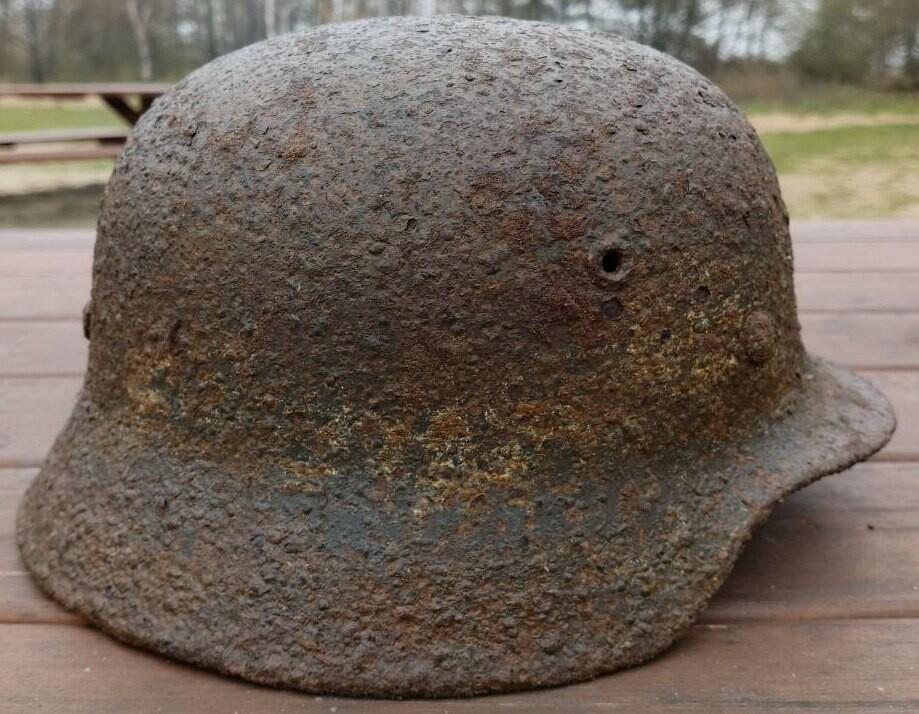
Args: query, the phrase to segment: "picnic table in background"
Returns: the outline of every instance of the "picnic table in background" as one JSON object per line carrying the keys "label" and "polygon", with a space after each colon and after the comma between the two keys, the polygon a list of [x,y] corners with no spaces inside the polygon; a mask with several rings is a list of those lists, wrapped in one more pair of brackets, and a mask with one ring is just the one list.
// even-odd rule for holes
{"label": "picnic table in background", "polygon": [[461,700],[392,702],[347,699],[277,691],[188,666],[120,644],[42,595],[25,569],[16,547],[15,516],[23,493],[73,407],[86,364],[87,344],[82,335],[81,308],[89,297],[93,231],[0,231],[0,711],[110,714],[125,712],[305,712],[315,714],[442,714],[636,712],[750,713],[919,711],[919,235],[919,221],[792,223],[796,269],[795,282],[806,347],[868,376],[892,401],[900,423],[891,444],[868,461],[841,475],[828,477],[786,499],[753,537],[731,575],[685,638],[651,663],[582,684],[535,692]]}
{"label": "picnic table in background", "polygon": [[[0,164],[45,161],[61,161],[118,157],[129,132],[129,127],[124,128],[72,129],[0,133]],[[0,84],[0,102],[4,97],[69,100],[81,100],[91,97],[99,98],[129,125],[133,126],[144,112],[149,109],[155,99],[166,91],[170,85],[163,83],[76,83],[72,84]]]}

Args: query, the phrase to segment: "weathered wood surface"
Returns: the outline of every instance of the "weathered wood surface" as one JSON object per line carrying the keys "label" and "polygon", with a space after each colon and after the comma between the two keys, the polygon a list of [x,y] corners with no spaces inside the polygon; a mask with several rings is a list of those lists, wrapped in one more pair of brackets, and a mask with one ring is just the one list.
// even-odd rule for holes
{"label": "weathered wood surface", "polygon": [[167,83],[129,82],[93,82],[91,83],[52,83],[30,84],[0,84],[0,97],[83,98],[89,96],[101,96],[114,95],[118,96],[157,97],[164,93],[171,85]]}
{"label": "weathered wood surface", "polygon": [[[855,617],[874,618],[919,617],[919,575],[916,562],[919,551],[919,479],[913,464],[863,464],[842,475],[821,481],[778,506],[772,516],[749,543],[734,572],[699,620],[707,624],[747,621],[826,619]],[[13,470],[0,470],[0,622],[76,622],[76,618],[38,595],[15,549],[14,514],[22,492],[35,470],[21,470],[15,486],[3,491],[3,482]]]}
{"label": "weathered wood surface", "polygon": [[269,690],[199,671],[117,644],[94,630],[81,626],[6,625],[0,652],[0,706],[11,712],[45,711],[96,714],[100,712],[246,712],[296,712],[354,714],[460,714],[506,712],[542,714],[570,714],[574,712],[733,714],[739,712],[919,712],[919,665],[916,658],[919,622],[912,619],[875,621],[855,620],[698,625],[670,651],[644,666],[579,685],[538,692],[466,700],[379,702],[321,697]]}
{"label": "weathered wood surface", "polygon": [[585,684],[541,692],[461,701],[388,703],[340,699],[278,692],[210,674],[120,645],[42,596],[23,567],[15,543],[15,511],[21,496],[66,417],[80,385],[87,353],[78,316],[88,296],[93,233],[85,231],[0,231],[0,711],[111,712],[199,711],[204,712],[524,712],[663,711],[708,712],[919,712],[919,231],[916,223],[890,221],[875,223],[793,223],[802,327],[808,348],[862,371],[890,396],[901,423],[893,442],[870,462],[791,495],[753,537],[733,573],[685,640],[651,664]]}
{"label": "weathered wood surface", "polygon": [[128,137],[128,130],[123,128],[100,127],[102,128],[84,128],[6,132],[0,132],[0,146],[13,146],[23,144],[33,144],[62,143],[80,141],[91,141],[105,143],[123,144]]}
{"label": "weathered wood surface", "polygon": [[[828,312],[919,313],[919,241],[877,241],[877,246],[865,241],[845,243],[809,242],[796,242],[796,252],[802,255],[795,281],[799,308],[802,312]],[[27,247],[28,240],[21,231],[10,236],[17,247],[4,250],[0,270],[0,319],[40,319],[77,317],[89,294],[91,255],[91,233],[85,239],[86,247],[81,249],[75,239],[67,250],[57,250],[58,241],[50,240],[50,246]],[[816,269],[823,261],[833,268],[822,272]]]}
{"label": "weathered wood surface", "polygon": [[89,148],[67,148],[32,150],[12,150],[0,152],[0,165],[11,164],[50,162],[80,161],[118,158],[123,146],[119,144],[106,144]]}
{"label": "weathered wood surface", "polygon": [[[916,313],[919,309],[919,269],[907,272],[841,273],[799,273],[795,280],[799,309],[806,313],[811,311],[828,313],[859,312],[884,313]],[[81,272],[80,264],[90,265],[90,256],[70,264],[63,260],[59,275],[51,275],[52,264],[59,262],[56,258],[43,262],[41,254],[25,254],[21,259],[23,265],[34,263],[38,265],[38,274],[30,275],[25,270],[16,276],[0,277],[0,319],[45,319],[78,318],[88,297],[90,284],[88,267]]]}
{"label": "weathered wood surface", "polygon": [[72,99],[81,99],[89,97],[96,97],[101,100],[130,125],[135,124],[141,115],[150,108],[154,100],[168,90],[171,85],[164,83],[132,82],[101,83],[0,84],[0,97]]}
{"label": "weathered wood surface", "polygon": [[[29,377],[0,378],[0,435],[6,435],[0,438],[0,467],[22,467],[37,466],[49,449],[54,437],[62,427],[73,405],[83,379],[78,376],[48,377]],[[898,429],[889,445],[872,460],[919,460],[919,370],[871,371],[868,376],[888,397],[893,404],[899,420]]]}
{"label": "weathered wood surface", "polygon": [[[919,369],[919,312],[907,314],[871,313],[804,313],[800,315],[805,345],[815,354],[831,357],[837,362],[856,369],[883,370]],[[0,377],[23,376],[78,376],[83,374],[86,365],[87,343],[83,336],[81,320],[70,317],[57,320],[32,320],[0,321]]]}

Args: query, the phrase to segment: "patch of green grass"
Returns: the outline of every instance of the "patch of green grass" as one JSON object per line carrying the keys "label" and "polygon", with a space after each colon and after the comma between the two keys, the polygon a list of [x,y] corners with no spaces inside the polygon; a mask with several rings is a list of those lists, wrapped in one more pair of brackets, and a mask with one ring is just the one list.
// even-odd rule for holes
{"label": "patch of green grass", "polygon": [[793,173],[801,170],[816,161],[837,163],[841,170],[853,166],[872,166],[919,162],[919,123],[913,124],[896,124],[861,127],[845,127],[817,130],[809,132],[763,134],[761,138],[779,173]]}
{"label": "patch of green grass", "polygon": [[120,127],[127,126],[113,111],[102,105],[55,103],[45,102],[25,103],[0,101],[0,132],[81,128]]}
{"label": "patch of green grass", "polygon": [[[784,197],[794,217],[848,218],[903,215],[919,216],[919,99],[919,94],[866,92],[839,88],[765,102],[755,100],[741,103],[749,114],[787,113],[826,116],[842,113],[891,115],[891,122],[869,126],[838,126],[807,131],[765,132],[760,136],[782,180]],[[0,102],[0,132],[111,126],[125,126],[121,119],[101,103],[35,102]],[[0,193],[50,189],[84,179],[100,184],[106,178],[112,162],[101,161],[7,166],[0,168]],[[782,119],[773,126],[784,127]]]}
{"label": "patch of green grass", "polygon": [[737,102],[747,115],[759,114],[782,113],[825,116],[842,113],[851,113],[877,115],[888,114],[919,117],[919,93],[911,92],[875,92],[846,89],[817,91],[775,100],[750,99]]}
{"label": "patch of green grass", "polygon": [[796,218],[834,218],[838,219],[917,216],[919,209],[919,123],[840,127],[814,130],[809,132],[765,133],[761,137],[776,166],[786,203],[792,216]]}

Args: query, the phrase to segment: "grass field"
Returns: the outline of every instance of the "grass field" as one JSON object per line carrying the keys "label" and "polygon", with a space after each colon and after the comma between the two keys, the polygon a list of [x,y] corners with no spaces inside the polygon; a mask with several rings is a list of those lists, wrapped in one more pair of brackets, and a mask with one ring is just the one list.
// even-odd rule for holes
{"label": "grass field", "polygon": [[850,87],[840,87],[834,88],[820,87],[812,91],[800,90],[788,97],[767,100],[755,99],[738,99],[738,104],[750,115],[785,113],[804,115],[830,116],[839,114],[880,115],[888,114],[901,115],[915,114],[919,105],[919,94],[906,92],[876,92]]}
{"label": "grass field", "polygon": [[[125,123],[101,102],[91,101],[16,100],[5,99],[0,102],[0,132],[80,128],[123,127]],[[0,165],[0,197],[14,195],[17,208],[24,202],[18,196],[60,188],[81,188],[91,184],[105,183],[111,171],[112,163],[109,159],[77,162]],[[70,214],[75,225],[93,224],[94,219],[91,215],[87,222],[86,210],[79,201],[67,200],[55,225],[66,225]],[[0,219],[0,225],[8,225],[12,222],[27,220],[26,215],[8,205],[10,201],[0,201]],[[54,201],[53,195],[34,198],[37,213],[42,214],[45,202]],[[88,193],[82,190],[77,193],[82,196]]]}
{"label": "grass field", "polygon": [[100,103],[86,101],[77,103],[45,101],[16,101],[2,100],[0,104],[0,132],[69,128],[113,127],[124,126],[124,122],[109,109]]}
{"label": "grass field", "polygon": [[752,99],[739,102],[756,128],[778,172],[785,200],[793,218],[863,218],[919,216],[919,94],[866,91],[849,87],[806,87],[796,86],[788,98],[763,101]]}
{"label": "grass field", "polygon": [[785,200],[792,216],[798,218],[919,217],[919,113],[911,117],[900,117],[890,120],[898,122],[864,126],[838,126],[831,128],[760,134],[763,142],[777,169]]}
{"label": "grass field", "polygon": [[[919,94],[874,93],[845,89],[836,91],[821,91],[789,101],[747,101],[740,103],[759,133],[778,170],[785,200],[793,218],[919,217]],[[121,121],[104,106],[90,103],[20,102],[0,102],[0,132],[60,128],[119,126]],[[112,162],[97,161],[65,164],[0,166],[0,196],[105,182]],[[72,216],[80,224],[92,223],[92,216]],[[80,211],[69,203],[67,211]],[[0,224],[9,222],[0,215]]]}

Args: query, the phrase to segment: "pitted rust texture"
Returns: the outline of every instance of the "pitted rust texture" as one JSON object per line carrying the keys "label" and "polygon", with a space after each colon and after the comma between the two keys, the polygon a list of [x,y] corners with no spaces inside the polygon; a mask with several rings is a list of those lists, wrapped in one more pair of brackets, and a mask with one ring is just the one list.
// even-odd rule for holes
{"label": "pitted rust texture", "polygon": [[95,256],[89,370],[80,402],[22,507],[19,536],[25,560],[45,589],[123,640],[256,681],[320,692],[390,696],[451,696],[530,688],[580,680],[646,660],[679,636],[725,577],[747,537],[778,497],[879,449],[894,428],[889,406],[866,382],[804,355],[795,310],[787,219],[771,165],[747,120],[714,86],[675,60],[612,36],[508,19],[443,18],[378,20],[328,27],[259,44],[213,62],[179,84],[142,117],[112,177],[102,210]]}

